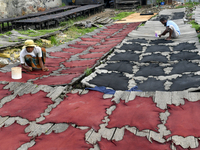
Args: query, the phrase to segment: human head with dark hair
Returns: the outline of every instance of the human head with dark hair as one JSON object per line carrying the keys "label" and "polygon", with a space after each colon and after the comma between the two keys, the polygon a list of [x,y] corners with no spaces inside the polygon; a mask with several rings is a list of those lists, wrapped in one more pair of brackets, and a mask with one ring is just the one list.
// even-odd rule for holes
{"label": "human head with dark hair", "polygon": [[163,17],[163,18],[160,19],[160,22],[165,26],[166,26],[167,20],[167,19]]}
{"label": "human head with dark hair", "polygon": [[167,20],[166,18],[162,17],[160,20],[160,22]]}

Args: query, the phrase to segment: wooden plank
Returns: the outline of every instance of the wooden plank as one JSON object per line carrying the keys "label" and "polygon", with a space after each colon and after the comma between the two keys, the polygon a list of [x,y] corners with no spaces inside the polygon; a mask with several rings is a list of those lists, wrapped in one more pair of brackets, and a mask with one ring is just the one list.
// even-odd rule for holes
{"label": "wooden plank", "polygon": [[126,129],[131,132],[131,133],[136,134],[137,130],[137,128],[135,127],[125,126],[125,130]]}
{"label": "wooden plank", "polygon": [[174,91],[176,92],[171,92],[172,104],[177,105],[175,106],[179,106],[181,103],[181,105],[185,104],[184,97],[187,97],[188,92],[186,91]]}
{"label": "wooden plank", "polygon": [[188,92],[188,93],[187,97],[184,97],[190,101],[194,102],[200,100],[200,93],[198,92]]}
{"label": "wooden plank", "polygon": [[104,138],[108,140],[111,140],[113,136],[116,129],[117,128],[113,128],[109,129],[105,127],[102,127],[99,131],[100,135]]}
{"label": "wooden plank", "polygon": [[34,90],[30,93],[33,94],[34,94],[40,91],[41,90],[45,92],[52,92],[50,91],[54,89],[55,88],[45,85],[38,85],[38,87],[37,85],[35,89],[32,89]]}
{"label": "wooden plank", "polygon": [[121,96],[121,100],[125,100],[125,102],[128,102],[130,94],[130,92],[128,91],[124,91]]}
{"label": "wooden plank", "polygon": [[114,110],[116,109],[116,105],[111,106],[110,108],[106,109],[106,113],[109,115],[111,115]]}
{"label": "wooden plank", "polygon": [[10,95],[5,97],[1,99],[0,104],[0,108],[3,107],[4,104],[11,101],[12,100],[17,96],[13,94],[14,95]]}
{"label": "wooden plank", "polygon": [[39,136],[43,133],[45,134],[53,125],[52,123],[42,124],[44,125],[38,124],[37,124],[34,122],[30,122],[30,125],[29,126],[25,128],[25,132],[27,133],[30,132],[28,136],[30,136],[34,137]]}
{"label": "wooden plank", "polygon": [[85,135],[85,137],[86,141],[90,143],[91,144],[95,144],[96,142],[101,140],[101,134],[98,132],[96,132],[92,129],[88,131]]}
{"label": "wooden plank", "polygon": [[[24,91],[29,85],[29,83],[22,83],[19,87],[14,89],[14,94],[21,96],[22,94],[23,96]],[[20,95],[19,94],[20,92]]]}
{"label": "wooden plank", "polygon": [[159,124],[158,126],[159,130],[158,128],[159,133],[160,133],[165,136],[171,134],[171,131],[169,130],[167,130],[166,126],[163,124]]}
{"label": "wooden plank", "polygon": [[176,135],[174,136],[172,136],[172,140],[174,144],[175,142],[175,145],[180,145],[184,148],[190,148],[188,147],[193,148],[197,148],[196,142],[197,144],[198,140],[198,139],[193,136],[189,136],[184,138],[184,137]]}
{"label": "wooden plank", "polygon": [[118,104],[119,103],[122,96],[124,92],[125,91],[116,91],[114,95],[114,98],[110,101],[113,101]]}
{"label": "wooden plank", "polygon": [[111,98],[115,95],[109,94],[104,94],[103,97],[105,99]]}
{"label": "wooden plank", "polygon": [[100,150],[99,146],[100,145],[96,144],[92,146],[94,146],[94,148],[90,148],[89,150]]}
{"label": "wooden plank", "polygon": [[119,141],[123,139],[125,127],[121,127],[123,128],[116,128],[116,130],[112,138],[112,140]]}
{"label": "wooden plank", "polygon": [[167,119],[170,114],[167,109],[164,113],[160,113],[160,116],[159,116],[162,123],[165,124],[167,120]]}
{"label": "wooden plank", "polygon": [[152,142],[151,138],[152,139],[160,143],[165,143],[166,141],[163,136],[163,134],[152,131],[151,130],[148,138],[148,139],[151,143]]}
{"label": "wooden plank", "polygon": [[147,140],[149,138],[150,134],[150,130],[145,130],[139,131],[137,128],[136,134],[137,136],[146,137],[147,137]]}
{"label": "wooden plank", "polygon": [[5,121],[9,118],[8,116],[4,117],[1,117],[0,115],[0,127],[2,127],[3,126]]}
{"label": "wooden plank", "polygon": [[15,88],[19,86],[23,83],[17,82],[11,82],[2,89],[10,89],[10,91],[14,91],[14,89],[17,89]]}
{"label": "wooden plank", "polygon": [[7,127],[11,125],[15,122],[15,117],[10,117],[6,120],[5,121],[4,123],[3,123],[5,127]]}
{"label": "wooden plank", "polygon": [[16,122],[21,125],[26,125],[30,122],[28,120],[20,117],[15,117]]}
{"label": "wooden plank", "polygon": [[32,140],[29,142],[21,145],[17,150],[26,150],[31,147],[36,143],[34,142],[36,141]]}
{"label": "wooden plank", "polygon": [[171,92],[164,92],[156,91],[155,96],[155,103],[157,103],[157,105],[156,106],[162,109],[167,109],[167,104],[172,104],[171,97]]}
{"label": "wooden plank", "polygon": [[53,132],[54,130],[54,133],[60,133],[65,131],[65,129],[66,131],[69,126],[67,123],[58,123],[60,124],[55,124],[52,126],[51,127],[45,134],[47,135]]}
{"label": "wooden plank", "polygon": [[130,101],[134,100],[136,96],[145,97],[152,97],[154,100],[155,95],[154,97],[155,93],[156,92],[141,92],[131,91],[131,93],[130,93],[128,101]]}
{"label": "wooden plank", "polygon": [[152,16],[156,15],[156,13],[153,14],[155,15],[142,15],[141,17],[140,13],[134,13],[130,15],[129,16],[122,19],[124,21],[117,21],[113,23],[128,23],[137,22],[141,22],[149,20]]}
{"label": "wooden plank", "polygon": [[59,86],[57,87],[55,87],[54,90],[52,90],[49,94],[48,92],[47,97],[51,98],[53,102],[59,95],[60,97],[60,95],[65,89],[65,87]]}
{"label": "wooden plank", "polygon": [[85,140],[89,142],[90,143],[88,139],[89,139],[91,135],[94,130],[94,129],[91,128],[85,135]]}

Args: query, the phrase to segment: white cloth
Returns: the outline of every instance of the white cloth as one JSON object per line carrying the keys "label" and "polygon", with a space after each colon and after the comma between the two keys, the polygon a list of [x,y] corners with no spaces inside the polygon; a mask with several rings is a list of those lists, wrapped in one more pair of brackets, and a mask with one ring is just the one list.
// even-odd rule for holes
{"label": "white cloth", "polygon": [[172,24],[171,26],[170,24],[169,28],[173,31],[171,36],[173,37],[171,38],[178,38],[179,36],[179,32],[177,32],[177,31]]}
{"label": "white cloth", "polygon": [[42,57],[42,52],[41,48],[36,46],[35,48],[34,46],[34,50],[30,53],[29,54],[26,50],[26,48],[22,49],[22,51],[20,53],[20,63],[23,64],[27,65],[25,62],[25,58],[23,58],[27,55],[31,55],[33,57],[37,57],[35,56]]}

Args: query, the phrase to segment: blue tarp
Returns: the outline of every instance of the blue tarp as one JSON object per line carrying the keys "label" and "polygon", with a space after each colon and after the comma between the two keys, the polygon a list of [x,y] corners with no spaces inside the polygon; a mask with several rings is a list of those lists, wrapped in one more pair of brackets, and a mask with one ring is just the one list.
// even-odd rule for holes
{"label": "blue tarp", "polygon": [[[93,88],[85,88],[88,90],[93,90],[101,92],[106,94],[110,94],[114,95],[116,91],[111,89],[106,89],[106,87],[102,86],[100,87],[96,86]],[[133,87],[129,90],[126,90],[131,92],[132,91],[140,91],[141,92],[141,90],[139,90],[137,86]]]}

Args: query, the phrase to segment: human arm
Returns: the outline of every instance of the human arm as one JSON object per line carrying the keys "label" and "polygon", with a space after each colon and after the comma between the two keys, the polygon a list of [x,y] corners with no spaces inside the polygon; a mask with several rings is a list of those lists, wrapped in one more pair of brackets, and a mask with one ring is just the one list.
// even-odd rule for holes
{"label": "human arm", "polygon": [[22,68],[28,71],[32,71],[32,67],[26,66],[25,64],[21,64]]}
{"label": "human arm", "polygon": [[165,27],[167,28],[163,31],[163,33],[158,36],[160,37],[164,35],[169,32],[169,27]]}
{"label": "human arm", "polygon": [[42,57],[38,57],[39,63],[40,66],[43,71],[48,71],[49,69],[48,68],[44,66],[42,59]]}

